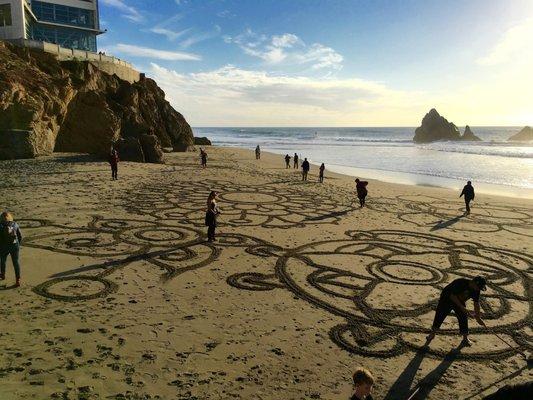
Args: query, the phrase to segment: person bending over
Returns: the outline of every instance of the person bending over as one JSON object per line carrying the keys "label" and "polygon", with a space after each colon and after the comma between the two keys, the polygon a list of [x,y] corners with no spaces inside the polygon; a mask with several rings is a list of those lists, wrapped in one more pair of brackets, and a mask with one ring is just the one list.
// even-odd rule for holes
{"label": "person bending over", "polygon": [[[479,324],[485,326],[484,322],[480,316],[480,308],[479,303],[480,291],[486,290],[486,281],[484,277],[478,276],[472,279],[460,278],[453,281],[443,289],[437,306],[431,331],[427,338],[426,345],[435,337],[436,332],[440,327],[445,319],[450,313],[453,310],[458,320],[460,333],[464,336],[461,345],[470,347],[471,343],[468,337],[468,316],[474,317]],[[474,312],[468,311],[466,307],[466,301],[471,298],[474,303]]]}

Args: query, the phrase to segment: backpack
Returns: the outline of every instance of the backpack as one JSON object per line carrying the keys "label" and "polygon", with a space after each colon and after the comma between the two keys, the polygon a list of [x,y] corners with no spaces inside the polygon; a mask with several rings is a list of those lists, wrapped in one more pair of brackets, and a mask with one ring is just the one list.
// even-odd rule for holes
{"label": "backpack", "polygon": [[8,224],[2,224],[0,228],[0,244],[5,245],[13,244],[17,239],[17,235],[16,230],[14,224],[6,223]]}

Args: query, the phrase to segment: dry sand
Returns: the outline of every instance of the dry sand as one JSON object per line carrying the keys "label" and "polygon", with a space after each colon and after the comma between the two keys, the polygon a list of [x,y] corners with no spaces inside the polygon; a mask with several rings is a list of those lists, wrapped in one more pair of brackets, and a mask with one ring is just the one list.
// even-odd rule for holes
{"label": "dry sand", "polygon": [[[21,255],[23,286],[15,290],[12,265],[8,260],[7,279],[0,287],[1,308],[0,398],[121,399],[349,399],[351,374],[358,365],[371,369],[376,376],[375,399],[406,399],[420,382],[419,399],[462,399],[480,393],[486,395],[505,383],[529,381],[532,377],[523,358],[496,337],[496,332],[519,349],[531,352],[533,340],[531,305],[533,201],[478,195],[469,217],[460,217],[464,206],[457,193],[445,189],[396,185],[370,181],[367,208],[359,209],[353,201],[353,178],[326,173],[325,184],[318,184],[315,165],[306,184],[295,169],[286,170],[281,156],[264,153],[258,162],[250,150],[209,148],[209,168],[201,170],[197,153],[170,154],[166,165],[120,163],[118,181],[110,181],[109,165],[80,155],[57,155],[45,159],[1,162],[0,206],[13,211],[25,237]],[[491,282],[481,301],[489,330],[471,321],[473,347],[455,350],[460,341],[455,318],[450,316],[427,352],[421,349],[440,289],[455,277],[483,274]],[[218,242],[206,243],[203,208],[210,189],[221,190]]]}

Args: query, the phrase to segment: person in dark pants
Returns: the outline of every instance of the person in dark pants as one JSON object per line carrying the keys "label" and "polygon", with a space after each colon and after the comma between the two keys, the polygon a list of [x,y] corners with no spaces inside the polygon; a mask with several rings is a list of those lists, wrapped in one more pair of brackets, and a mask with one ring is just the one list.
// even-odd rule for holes
{"label": "person in dark pants", "polygon": [[261,155],[260,147],[261,146],[257,145],[255,151],[256,159],[260,159],[260,153]]}
{"label": "person in dark pants", "polygon": [[363,207],[365,204],[366,197],[368,193],[367,188],[368,182],[366,181],[360,181],[357,177],[355,180],[356,184],[356,188],[357,196],[359,200],[360,204],[360,207]]}
{"label": "person in dark pants", "polygon": [[200,149],[200,153],[201,163],[202,167],[205,168],[207,167],[207,156],[208,158],[206,151],[202,149]]}
{"label": "person in dark pants", "polygon": [[291,158],[287,153],[285,157],[286,169],[290,168],[290,160]]}
{"label": "person in dark pants", "polygon": [[298,169],[299,167],[299,159],[297,153],[295,153],[294,156],[293,160],[294,164],[293,167],[294,169]]}
{"label": "person in dark pants", "polygon": [[319,168],[319,182],[322,183],[323,183],[324,177],[325,166],[323,162]]}
{"label": "person in dark pants", "polygon": [[208,226],[208,231],[207,233],[209,242],[215,241],[215,230],[217,223],[217,218],[220,213],[220,211],[217,205],[216,201],[218,197],[218,192],[214,191],[211,191],[208,197],[207,202],[207,206],[205,218],[205,225]]}
{"label": "person in dark pants", "polygon": [[309,172],[309,161],[307,161],[307,158],[305,158],[303,163],[302,164],[302,181],[306,181],[307,179],[307,175]]}
{"label": "person in dark pants", "polygon": [[109,162],[110,162],[112,174],[112,180],[117,180],[118,178],[118,169],[119,157],[118,152],[114,147],[111,151],[110,156]]}
{"label": "person in dark pants", "polygon": [[[435,337],[436,332],[440,327],[445,319],[450,313],[453,310],[458,320],[460,333],[464,336],[461,345],[470,347],[471,343],[468,338],[468,316],[474,317],[479,324],[485,326],[485,324],[480,316],[480,308],[479,303],[480,291],[486,290],[486,281],[484,277],[478,276],[472,279],[459,278],[453,281],[443,289],[437,306],[431,332],[427,337],[426,345]],[[465,302],[471,298],[474,303],[474,312],[469,312],[466,308]]]}
{"label": "person in dark pants", "polygon": [[357,368],[353,375],[354,391],[353,395],[350,398],[350,400],[372,400],[371,394],[374,382],[374,378],[371,373],[367,369],[363,368]]}
{"label": "person in dark pants", "polygon": [[21,276],[19,258],[20,247],[22,240],[22,236],[19,225],[15,222],[14,222],[12,214],[8,212],[3,212],[0,216],[0,280],[5,280],[7,256],[11,254],[11,258],[15,272],[15,276],[16,280],[15,287],[19,287],[20,285]]}
{"label": "person in dark pants", "polygon": [[470,214],[470,203],[475,197],[474,187],[472,186],[471,181],[468,181],[466,185],[464,187],[459,197],[462,197],[464,194],[464,198],[466,209],[465,215],[466,214]]}

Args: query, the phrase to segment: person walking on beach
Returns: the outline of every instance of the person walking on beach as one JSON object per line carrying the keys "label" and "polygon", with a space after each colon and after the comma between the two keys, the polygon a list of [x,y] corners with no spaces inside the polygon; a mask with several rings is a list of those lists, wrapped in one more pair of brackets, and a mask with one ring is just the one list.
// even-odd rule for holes
{"label": "person walking on beach", "polygon": [[216,201],[218,198],[218,192],[214,191],[211,191],[208,197],[207,201],[207,205],[205,219],[205,225],[208,226],[208,231],[207,233],[209,242],[215,241],[215,229],[217,224],[217,218],[220,213],[220,211],[217,205]]}
{"label": "person walking on beach", "polygon": [[307,179],[308,173],[310,169],[310,165],[306,158],[305,158],[302,164],[302,181],[307,181]]}
{"label": "person walking on beach", "polygon": [[[436,309],[433,323],[430,334],[426,337],[426,346],[435,336],[436,332],[440,327],[445,319],[450,313],[453,310],[458,320],[460,333],[464,336],[461,345],[470,347],[471,343],[468,337],[468,317],[474,317],[480,325],[485,326],[484,322],[480,316],[480,307],[479,303],[480,291],[486,290],[486,279],[480,275],[472,279],[459,278],[454,280],[443,289]],[[466,307],[466,301],[471,298],[474,303],[474,312],[468,311]]]}
{"label": "person walking on beach", "polygon": [[350,400],[372,400],[371,391],[372,393],[373,385],[375,380],[370,371],[364,368],[358,367],[353,375],[354,391],[353,395],[350,398]]}
{"label": "person walking on beach", "polygon": [[261,152],[260,147],[261,146],[257,145],[255,151],[256,158],[257,160],[260,159]]}
{"label": "person walking on beach", "polygon": [[464,196],[465,206],[466,206],[466,210],[465,214],[467,215],[470,214],[470,203],[475,197],[474,187],[472,186],[471,181],[468,181],[466,185],[464,187],[459,197],[460,197]]}
{"label": "person walking on beach", "polygon": [[203,168],[206,168],[207,166],[207,156],[208,158],[206,151],[201,148],[200,147],[200,152],[201,164]]}
{"label": "person walking on beach", "polygon": [[7,256],[11,254],[11,258],[15,272],[15,279],[16,277],[15,287],[19,287],[21,278],[20,273],[19,253],[22,240],[22,236],[19,225],[14,220],[12,214],[6,211],[0,215],[0,280],[5,280]]}
{"label": "person walking on beach", "polygon": [[325,166],[323,162],[319,168],[319,182],[322,183],[323,183],[324,177]]}
{"label": "person walking on beach", "polygon": [[289,169],[290,167],[290,160],[291,158],[287,153],[285,157],[286,169]]}
{"label": "person walking on beach", "polygon": [[293,167],[294,169],[298,169],[299,167],[299,159],[297,153],[295,153],[293,159],[293,163],[294,163]]}
{"label": "person walking on beach", "polygon": [[356,184],[356,188],[357,196],[359,200],[361,209],[365,204],[365,200],[368,193],[367,188],[368,182],[366,181],[360,181],[357,177],[355,180]]}
{"label": "person walking on beach", "polygon": [[119,158],[118,151],[113,147],[111,151],[109,160],[111,167],[112,176],[112,180],[118,180],[118,166]]}

